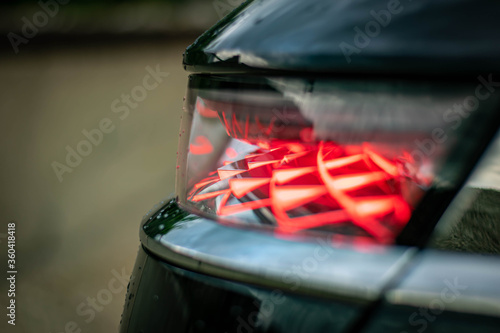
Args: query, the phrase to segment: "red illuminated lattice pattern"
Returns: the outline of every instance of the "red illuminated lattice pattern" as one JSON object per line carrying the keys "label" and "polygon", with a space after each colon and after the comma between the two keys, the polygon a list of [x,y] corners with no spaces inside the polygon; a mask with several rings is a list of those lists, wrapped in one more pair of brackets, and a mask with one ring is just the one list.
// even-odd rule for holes
{"label": "red illuminated lattice pattern", "polygon": [[[342,146],[329,142],[321,142],[317,144],[284,143],[281,148],[269,149],[260,149],[234,162],[226,162],[208,177],[194,185],[187,197],[192,203],[210,208],[218,215],[223,217],[251,210],[266,209],[271,210],[279,230],[290,232],[306,229],[346,225],[355,226],[379,243],[391,243],[410,218],[414,202],[410,199],[416,197],[407,195],[411,186],[414,192],[415,182],[404,173],[404,164],[399,161],[386,158],[372,150],[368,144],[353,146]],[[237,155],[233,148],[229,148],[231,157]]]}

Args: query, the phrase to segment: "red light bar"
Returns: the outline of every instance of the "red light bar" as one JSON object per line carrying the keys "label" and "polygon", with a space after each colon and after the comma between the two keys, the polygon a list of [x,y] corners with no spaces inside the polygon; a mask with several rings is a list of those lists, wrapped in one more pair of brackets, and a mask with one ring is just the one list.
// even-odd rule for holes
{"label": "red light bar", "polygon": [[[323,227],[342,223],[355,225],[380,243],[391,242],[410,218],[412,207],[402,195],[405,182],[401,182],[406,176],[402,175],[402,161],[396,159],[390,160],[376,153],[366,144],[354,149],[344,149],[339,145],[329,142],[321,142],[316,145],[295,143],[269,150],[260,149],[234,162],[226,161],[217,171],[218,177],[206,178],[194,185],[189,200],[198,203],[218,198],[216,211],[219,216],[226,216],[250,210],[268,208],[275,215],[278,229],[291,232],[306,229]],[[229,198],[244,200],[229,204]],[[357,152],[349,155],[349,151]]]}

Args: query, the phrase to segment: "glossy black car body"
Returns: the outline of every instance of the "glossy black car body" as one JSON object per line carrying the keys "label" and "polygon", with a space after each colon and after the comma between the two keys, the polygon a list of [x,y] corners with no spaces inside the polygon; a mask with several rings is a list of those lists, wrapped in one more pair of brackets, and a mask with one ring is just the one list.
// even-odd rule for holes
{"label": "glossy black car body", "polygon": [[[162,202],[145,217],[140,228],[141,245],[127,295],[121,326],[121,332],[455,332],[497,332],[500,327],[500,260],[497,234],[500,216],[493,212],[493,227],[483,232],[492,236],[483,247],[472,239],[448,232],[456,226],[452,216],[463,215],[461,203],[488,196],[493,202],[500,198],[495,192],[464,189],[457,195],[458,189],[442,193],[437,188],[427,194],[418,215],[423,223],[411,219],[394,246],[374,248],[367,253],[347,246],[328,243],[323,238],[280,237],[252,226],[226,225],[189,212],[173,200]],[[496,94],[500,69],[499,4],[495,2],[441,1],[333,1],[268,0],[247,2],[200,37],[184,54],[184,65],[187,70],[201,75],[282,76],[377,79],[477,82],[479,77],[490,82],[487,89]],[[449,173],[460,174],[459,184],[464,183],[499,128],[500,112],[495,112],[491,119],[469,130],[472,145],[461,150],[460,154],[466,154],[468,163],[450,166]],[[451,239],[446,245],[441,241],[443,236],[458,237],[459,245]]]}

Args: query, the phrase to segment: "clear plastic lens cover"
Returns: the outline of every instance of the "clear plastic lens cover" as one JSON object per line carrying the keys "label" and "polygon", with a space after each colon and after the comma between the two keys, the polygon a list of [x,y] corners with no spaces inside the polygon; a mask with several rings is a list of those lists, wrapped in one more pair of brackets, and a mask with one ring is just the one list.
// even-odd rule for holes
{"label": "clear plastic lens cover", "polygon": [[330,232],[337,237],[349,237],[370,242],[391,243],[406,225],[427,190],[436,185],[453,186],[453,176],[443,177],[441,170],[451,152],[457,149],[462,122],[467,122],[450,111],[454,104],[461,103],[470,91],[466,86],[423,83],[339,80],[315,80],[284,78],[252,78],[191,76],[181,128],[178,161],[177,192],[180,203],[190,209],[222,221],[270,226],[287,233],[310,231]]}

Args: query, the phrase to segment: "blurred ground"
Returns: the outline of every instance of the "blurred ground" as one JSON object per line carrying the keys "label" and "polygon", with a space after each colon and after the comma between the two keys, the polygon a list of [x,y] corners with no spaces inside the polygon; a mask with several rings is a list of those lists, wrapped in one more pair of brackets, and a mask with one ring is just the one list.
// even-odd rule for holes
{"label": "blurred ground", "polygon": [[[125,43],[102,43],[97,46],[59,46],[35,48],[17,55],[4,55],[0,59],[0,107],[2,118],[0,125],[0,151],[2,158],[0,204],[0,233],[6,233],[6,224],[12,220],[17,221],[17,314],[16,327],[7,326],[5,316],[5,278],[0,281],[2,306],[0,332],[63,332],[67,323],[73,321],[85,332],[117,332],[125,295],[125,287],[109,297],[109,283],[117,273],[112,271],[131,273],[139,243],[138,230],[140,219],[153,205],[174,191],[175,162],[180,114],[188,77],[181,65],[183,51],[193,38],[129,44]],[[103,118],[109,118],[115,127],[71,173],[65,173],[59,181],[51,165],[55,161],[65,164],[66,146],[76,149],[79,142],[85,139],[81,131],[96,129]],[[130,94],[134,86],[142,86],[147,66],[170,73],[123,121],[111,108],[111,103],[123,94]],[[107,303],[93,311],[88,300],[98,296]],[[1,257],[4,262],[7,249],[5,238],[0,238]],[[115,283],[112,290],[120,289],[120,283]]]}

